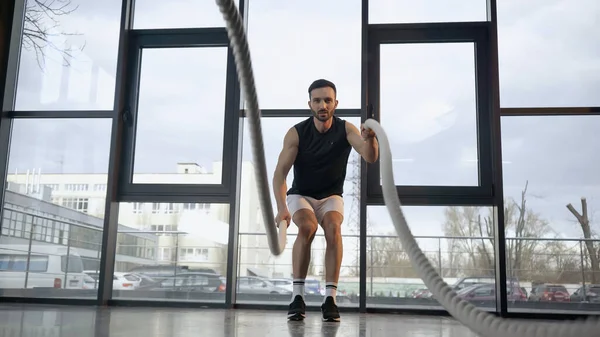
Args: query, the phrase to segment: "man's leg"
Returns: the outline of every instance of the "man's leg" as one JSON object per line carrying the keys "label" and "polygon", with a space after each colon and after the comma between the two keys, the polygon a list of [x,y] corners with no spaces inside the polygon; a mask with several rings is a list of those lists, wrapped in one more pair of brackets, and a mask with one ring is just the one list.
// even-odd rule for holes
{"label": "man's leg", "polygon": [[304,197],[296,195],[290,195],[287,199],[289,211],[292,215],[292,219],[298,228],[298,233],[293,246],[292,255],[293,277],[293,287],[292,302],[289,307],[288,315],[288,319],[293,320],[302,320],[305,316],[304,289],[304,284],[310,261],[311,255],[311,245],[318,227],[315,215],[312,206]]}
{"label": "man's leg", "polygon": [[332,296],[335,301],[337,285],[339,278],[340,271],[343,255],[343,245],[341,233],[341,224],[343,220],[343,215],[336,211],[330,211],[324,215],[322,226],[325,232],[326,244],[325,262],[326,274],[326,289],[327,291],[325,297]]}
{"label": "man's leg", "polygon": [[319,210],[322,215],[321,225],[324,229],[326,241],[325,265],[326,273],[326,292],[322,306],[323,321],[339,321],[340,317],[336,303],[337,287],[343,255],[343,246],[341,232],[341,225],[343,221],[343,199],[338,196],[333,196],[324,201]]}
{"label": "man's leg", "polygon": [[298,228],[298,233],[293,246],[292,255],[293,275],[295,282],[304,282],[307,275],[311,257],[311,245],[314,239],[318,225],[315,215],[310,209],[299,209],[292,217],[294,222]]}

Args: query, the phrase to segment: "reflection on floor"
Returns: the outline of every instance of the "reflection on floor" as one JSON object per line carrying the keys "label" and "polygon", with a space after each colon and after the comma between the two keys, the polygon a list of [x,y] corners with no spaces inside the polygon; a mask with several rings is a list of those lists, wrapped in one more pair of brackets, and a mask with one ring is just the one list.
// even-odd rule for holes
{"label": "reflection on floor", "polygon": [[449,318],[441,317],[417,317],[386,314],[364,314],[342,313],[342,323],[325,323],[320,321],[319,312],[308,312],[305,322],[287,322],[285,312],[273,311],[241,310],[189,309],[142,308],[103,308],[72,306],[26,305],[16,305],[2,304],[0,308],[0,337],[88,337],[139,337],[143,336],[178,337],[227,337],[282,336],[297,337],[312,336],[345,337],[350,336],[363,337],[394,336],[445,337],[476,337],[469,330]]}

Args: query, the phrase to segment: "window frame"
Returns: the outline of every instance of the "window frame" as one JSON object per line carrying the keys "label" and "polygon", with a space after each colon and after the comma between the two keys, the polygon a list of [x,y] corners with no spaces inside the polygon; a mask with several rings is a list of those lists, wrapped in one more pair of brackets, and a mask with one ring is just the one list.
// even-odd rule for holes
{"label": "window frame", "polygon": [[224,109],[222,149],[221,154],[222,158],[221,181],[217,184],[179,184],[133,183],[135,152],[135,144],[137,129],[139,90],[141,71],[141,65],[144,49],[174,49],[194,47],[218,47],[227,48],[228,58],[232,52],[229,46],[229,39],[225,28],[178,29],[154,29],[132,30],[130,38],[128,54],[128,71],[126,75],[126,82],[127,94],[125,100],[127,107],[120,112],[120,118],[124,121],[122,151],[119,158],[121,162],[119,176],[118,196],[121,202],[135,201],[174,202],[201,202],[224,203],[229,202],[229,195],[235,191],[235,187],[231,184],[232,178],[236,173],[232,164],[236,155],[236,133],[239,116],[239,107],[234,106],[236,85],[232,85],[232,81],[236,81],[235,75],[229,65],[226,74],[226,89]]}
{"label": "window frame", "polygon": [[[494,135],[492,131],[493,109],[489,81],[489,28],[487,22],[475,22],[473,23],[439,23],[417,24],[370,24],[368,30],[368,90],[367,103],[362,115],[363,121],[370,117],[380,122],[380,45],[385,44],[446,43],[455,42],[469,42],[474,44],[475,52],[476,113],[479,186],[396,185],[396,189],[402,203],[406,205],[494,205],[494,167],[492,157]],[[382,188],[380,182],[380,160],[367,165],[367,205],[384,205]]]}

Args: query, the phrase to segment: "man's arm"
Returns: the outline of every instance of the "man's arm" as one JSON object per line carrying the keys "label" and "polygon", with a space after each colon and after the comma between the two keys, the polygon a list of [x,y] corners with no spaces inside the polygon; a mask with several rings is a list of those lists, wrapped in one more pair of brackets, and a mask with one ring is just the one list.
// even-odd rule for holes
{"label": "man's arm", "polygon": [[370,163],[374,163],[378,158],[378,153],[379,147],[378,142],[372,130],[369,132],[365,131],[363,132],[371,134],[365,140],[359,131],[356,126],[349,122],[346,122],[346,129],[347,137],[348,141],[357,152],[364,158],[366,162]]}
{"label": "man's arm", "polygon": [[280,210],[287,207],[285,200],[286,198],[287,186],[286,182],[287,176],[297,156],[299,138],[296,129],[292,127],[289,129],[284,138],[283,147],[278,159],[278,162],[275,169],[273,179],[273,185],[274,193],[278,210]]}

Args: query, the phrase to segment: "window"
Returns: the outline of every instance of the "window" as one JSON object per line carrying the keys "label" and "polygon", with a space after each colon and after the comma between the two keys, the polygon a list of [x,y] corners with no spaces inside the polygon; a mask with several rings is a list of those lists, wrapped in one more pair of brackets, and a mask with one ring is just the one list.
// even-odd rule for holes
{"label": "window", "polygon": [[[178,230],[177,225],[151,225],[150,228],[151,231],[163,232],[173,232]],[[165,235],[169,236],[171,234],[162,234],[158,233],[155,235],[163,236],[161,235]]]}
{"label": "window", "polygon": [[0,271],[19,271],[42,272],[46,272],[48,267],[48,256],[38,255],[30,255],[29,268],[27,268],[27,255],[13,255],[6,247],[2,247],[0,258]]}
{"label": "window", "polygon": [[57,191],[59,188],[59,184],[46,184],[44,185],[54,191]]}
{"label": "window", "polygon": [[600,23],[600,5],[596,0],[546,1],[536,1],[504,0],[497,2],[499,53],[500,95],[502,107],[575,107],[600,106],[600,97],[598,92],[600,69],[597,65],[600,55],[596,43],[590,43],[599,39]]}
{"label": "window", "polygon": [[[600,257],[598,253],[600,242],[594,234],[600,230],[597,222],[593,221],[600,199],[600,163],[595,159],[598,146],[597,131],[600,127],[600,118],[596,116],[552,116],[518,117],[502,117],[502,145],[506,235],[507,275],[511,275],[523,282],[555,284],[566,288],[570,295],[582,284],[600,284]],[[585,302],[574,306],[554,300],[547,307],[540,303],[526,308],[509,302],[509,310],[516,312],[581,310],[598,311]],[[585,238],[585,223],[589,223],[592,241],[582,242],[579,238]],[[561,240],[548,240],[555,237]]]}
{"label": "window", "polygon": [[[495,284],[494,226],[492,207],[420,206],[403,206],[402,210],[419,246],[439,275],[455,290],[465,294],[470,291],[469,286],[485,279],[485,283]],[[429,308],[434,307],[442,308],[436,301],[412,266],[408,256],[398,237],[386,206],[367,206],[367,295],[367,307]],[[495,298],[493,294],[484,300],[473,303],[484,308],[494,307]]]}
{"label": "window", "polygon": [[68,191],[88,191],[88,184],[65,184],[65,190]]}
{"label": "window", "polygon": [[173,257],[173,248],[169,247],[162,247],[159,249],[159,253],[158,257],[159,261],[165,262],[166,261],[172,261]]}
{"label": "window", "polygon": [[[134,29],[184,28],[225,27],[225,22],[217,4],[213,1],[179,0],[174,0],[167,3],[160,0],[135,0]],[[239,0],[235,0],[235,4],[239,7]]]}
{"label": "window", "polygon": [[69,255],[69,256],[64,255],[62,256],[61,257],[61,272],[74,273],[82,273],[83,271],[83,264],[82,260],[80,256]]}
{"label": "window", "polygon": [[143,204],[138,202],[134,202],[136,203],[133,203],[133,213],[135,214],[139,214],[143,213],[143,207],[142,209]]}
{"label": "window", "polygon": [[110,0],[98,2],[77,0],[73,1],[28,1],[26,6],[26,16],[32,20],[25,20],[21,55],[20,60],[16,105],[16,110],[113,110],[115,81],[121,10],[121,0]]}
{"label": "window", "polygon": [[180,251],[180,258],[182,261],[193,262],[205,262],[209,261],[209,248],[181,248]]}
{"label": "window", "polygon": [[[30,236],[34,245],[33,252],[59,257],[66,254],[67,247],[71,248],[68,270],[66,256],[60,264],[48,262],[48,273],[61,275],[65,272],[76,273],[82,270],[82,258],[99,259],[102,253],[100,250],[102,239],[104,203],[92,206],[88,193],[97,193],[78,186],[90,186],[79,179],[83,176],[92,181],[106,181],[108,164],[111,126],[111,120],[99,119],[18,119],[13,122],[8,163],[7,181],[11,181],[5,192],[4,214],[1,227],[11,229],[2,235],[12,236],[0,245],[1,252],[15,247],[14,243],[24,239],[25,245],[21,250],[25,255],[29,250],[28,243]],[[53,204],[50,193],[36,193],[38,187],[47,182],[58,184],[63,181],[76,183],[63,184],[62,196],[59,200],[56,195]],[[30,289],[23,289],[18,296],[32,297],[44,296],[43,293],[34,292]],[[70,293],[80,291],[81,287],[63,280]],[[75,296],[95,298],[97,294],[83,289]],[[37,283],[41,287],[53,287],[53,278],[48,278],[50,283]],[[15,284],[15,288],[24,287],[24,275],[22,280]],[[47,251],[40,251],[41,247],[46,247]],[[34,281],[30,274],[29,282]]]}
{"label": "window", "polygon": [[[165,48],[143,49],[141,63],[135,146],[133,183],[172,184],[221,184],[221,169],[223,157],[226,67],[227,49],[222,47],[189,48]],[[177,87],[165,88],[164,83],[177,83]]]}
{"label": "window", "polygon": [[[130,232],[140,231],[135,240],[119,240],[117,248],[118,253],[133,249],[137,251],[147,246],[157,248],[157,257],[151,256],[143,259],[139,258],[135,259],[136,263],[126,270],[119,269],[119,265],[115,263],[115,272],[134,272],[142,276],[155,277],[159,279],[168,278],[168,282],[161,285],[148,288],[137,294],[135,290],[113,289],[113,298],[143,300],[162,300],[177,297],[188,301],[224,303],[225,297],[224,288],[214,293],[209,293],[184,289],[179,289],[173,286],[174,280],[185,286],[187,281],[180,275],[194,271],[209,270],[219,277],[225,277],[227,266],[227,248],[229,240],[229,204],[210,204],[211,207],[220,211],[210,215],[200,212],[188,212],[172,215],[161,212],[145,214],[141,217],[128,211],[133,206],[129,203],[121,203],[119,217],[120,230]],[[183,204],[172,204],[173,209],[183,209]],[[149,230],[165,233],[152,233],[145,230],[150,222]],[[142,207],[150,208],[150,203],[143,203]],[[145,244],[140,244],[141,239],[146,240]],[[158,275],[156,269],[161,269]],[[156,206],[160,203],[151,203]],[[178,233],[168,233],[174,231]]]}
{"label": "window", "polygon": [[87,198],[63,198],[61,202],[61,205],[65,207],[73,209],[79,211],[79,212],[88,213],[88,209],[89,199]]}
{"label": "window", "polygon": [[397,185],[477,186],[479,182],[479,170],[475,74],[474,43],[425,43],[421,44],[381,44],[380,52],[380,122],[386,129],[391,149],[394,169],[394,180]]}
{"label": "window", "polygon": [[361,0],[346,0],[342,6],[337,0],[276,1],[250,0],[249,5],[248,37],[261,109],[307,109],[308,117],[308,87],[316,79],[325,78],[336,84],[339,103],[338,108],[359,108],[361,104]]}
{"label": "window", "polygon": [[210,204],[202,203],[184,203],[183,205],[183,209],[186,210],[199,210],[206,211],[206,212],[210,211]]}
{"label": "window", "polygon": [[[292,224],[288,229],[289,236],[285,251],[276,258],[270,253],[265,233],[265,225],[258,199],[253,160],[249,145],[250,141],[247,122],[244,122],[244,134],[242,176],[242,185],[240,197],[241,209],[240,217],[239,258],[238,272],[241,277],[256,275],[272,278],[290,278],[292,273],[291,256],[293,242],[298,228]],[[343,278],[357,278],[359,274],[359,242],[358,238],[360,213],[360,157],[353,149],[349,157],[344,188],[344,221],[341,227],[344,249],[341,271]],[[261,122],[264,130],[278,130],[264,134],[266,163],[269,185],[271,185],[273,174],[283,142],[283,137],[288,129],[306,118],[263,118]],[[309,268],[306,284],[307,294],[306,300],[308,304],[322,304],[321,288],[318,284],[325,285],[324,263],[325,241],[322,229],[319,228],[312,245],[312,261]],[[254,290],[240,286],[238,290],[238,303],[263,303],[267,301],[274,304],[289,304],[289,295],[280,289],[273,289],[281,296],[257,294]],[[342,283],[338,284],[338,294],[345,294],[338,297],[338,305],[343,306],[358,307],[358,283]],[[355,125],[360,126],[360,118],[342,118]],[[288,175],[287,186],[291,187],[293,176],[293,168]],[[277,210],[273,203],[275,215]]]}
{"label": "window", "polygon": [[463,0],[459,2],[450,2],[442,0],[413,1],[409,0],[369,0],[369,24],[400,23],[418,23],[441,22],[454,22],[487,21],[487,0]]}

